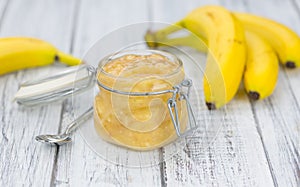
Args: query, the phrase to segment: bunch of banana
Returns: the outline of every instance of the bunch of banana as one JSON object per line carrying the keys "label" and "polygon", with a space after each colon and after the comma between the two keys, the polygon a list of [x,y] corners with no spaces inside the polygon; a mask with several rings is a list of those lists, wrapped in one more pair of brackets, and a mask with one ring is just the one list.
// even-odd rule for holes
{"label": "bunch of banana", "polygon": [[[168,37],[167,35],[180,29],[185,28],[196,34],[199,37],[207,39],[210,52],[208,54],[205,71],[205,75],[203,79],[204,93],[207,106],[210,109],[219,108],[228,102],[233,98],[239,87],[242,77],[245,65],[246,55],[246,46],[244,30],[240,23],[229,11],[222,7],[216,6],[204,6],[206,7],[201,7],[193,11],[175,25],[180,26],[178,27],[171,26],[154,33],[148,33],[155,39],[161,41]],[[192,35],[186,37],[187,41],[193,41]],[[174,37],[170,42],[179,44]],[[198,46],[195,42],[191,45]],[[149,40],[149,36],[146,36],[146,40]],[[148,42],[149,46],[154,42]],[[203,45],[197,48],[201,50]],[[188,43],[183,43],[183,45],[188,45]],[[179,39],[184,41],[184,38]]]}
{"label": "bunch of banana", "polygon": [[[244,13],[229,13],[230,17],[227,10],[218,6],[205,6],[195,10],[182,20],[173,25],[154,32],[148,32],[145,37],[146,41],[150,47],[163,46],[177,46],[179,45],[192,47],[202,52],[209,50],[206,66],[204,81],[204,90],[206,103],[209,109],[218,108],[230,101],[236,93],[241,80],[240,75],[244,74],[244,85],[249,97],[255,100],[262,99],[271,95],[276,86],[279,68],[278,61],[290,68],[294,68],[300,66],[300,39],[297,34],[285,26],[268,19]],[[169,35],[184,28],[194,33],[187,36],[178,38],[171,38]],[[211,79],[220,79],[224,80],[226,96],[225,102],[220,102],[225,96],[213,93],[217,92],[223,92],[223,88],[219,86],[221,82],[209,81]],[[216,76],[217,71],[222,71],[222,77]],[[236,47],[232,48],[232,42],[236,43]],[[216,59],[215,63],[211,59],[211,55]],[[201,39],[195,39],[194,34]],[[201,15],[205,14],[208,19]],[[245,29],[243,30],[240,25]],[[219,66],[214,65],[217,63]]]}
{"label": "bunch of banana", "polygon": [[77,65],[81,63],[81,60],[70,55],[64,53],[55,48],[54,46],[44,41],[37,39],[33,38],[17,37],[10,37],[8,38],[0,38],[0,75],[1,75],[22,69],[35,67],[40,66],[45,66],[54,63],[55,61],[59,61],[67,65]]}

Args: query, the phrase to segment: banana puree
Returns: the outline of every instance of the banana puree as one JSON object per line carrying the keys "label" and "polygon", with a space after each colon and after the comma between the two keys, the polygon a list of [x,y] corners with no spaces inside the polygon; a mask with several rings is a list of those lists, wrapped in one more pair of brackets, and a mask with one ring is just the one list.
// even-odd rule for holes
{"label": "banana puree", "polygon": [[[176,139],[177,137],[167,106],[168,99],[172,97],[172,93],[168,93],[164,94],[147,96],[136,96],[124,95],[108,91],[99,86],[100,92],[95,98],[94,106],[95,110],[94,114],[95,128],[98,134],[105,140],[118,145],[137,150],[151,150],[165,145]],[[153,92],[173,89],[173,86],[179,84],[184,78],[184,71],[181,63],[177,58],[171,59],[164,55],[171,55],[153,51],[148,55],[132,54],[127,54],[114,58],[107,58],[104,64],[100,64],[99,70],[97,76],[98,81],[107,87],[120,91],[127,92]],[[177,104],[179,116],[181,131],[185,130],[187,122],[187,114],[185,101],[181,101],[177,100]]]}

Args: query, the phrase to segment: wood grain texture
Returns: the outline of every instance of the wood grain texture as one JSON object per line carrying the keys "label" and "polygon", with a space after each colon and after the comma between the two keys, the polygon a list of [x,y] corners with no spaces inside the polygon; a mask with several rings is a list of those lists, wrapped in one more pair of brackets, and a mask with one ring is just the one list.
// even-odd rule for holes
{"label": "wood grain texture", "polygon": [[[62,65],[22,71],[0,77],[0,186],[154,186],[300,186],[300,128],[299,124],[300,118],[300,70],[288,70],[281,68],[278,85],[273,95],[264,101],[256,102],[249,102],[242,89],[237,95],[235,99],[227,106],[227,110],[221,123],[222,127],[213,144],[203,151],[203,142],[208,144],[196,134],[194,138],[187,138],[188,144],[176,155],[159,165],[147,168],[130,168],[112,164],[99,157],[84,141],[83,137],[77,132],[72,135],[73,143],[59,147],[50,147],[34,142],[34,135],[46,133],[56,133],[62,130],[74,117],[74,111],[84,111],[85,99],[75,104],[70,99],[63,103],[56,103],[46,106],[31,108],[21,108],[11,101],[21,82],[63,69]],[[218,4],[235,11],[246,11],[271,18],[289,26],[300,35],[300,1],[294,0],[250,1],[246,0],[238,1],[219,0],[205,1],[191,0],[186,2],[179,0],[143,0],[116,1],[80,0],[72,1],[46,0],[42,1],[34,0],[0,0],[0,37],[19,35],[36,37],[49,41],[62,50],[83,57],[86,51],[96,40],[115,29],[128,24],[151,20],[162,22],[172,23],[179,20],[196,7],[207,4]],[[171,153],[171,149],[162,149],[160,157],[168,158]],[[160,158],[153,156],[150,161],[156,163]],[[197,58],[197,54],[192,54]]]}
{"label": "wood grain texture", "polygon": [[[130,168],[112,164],[97,155],[85,142],[78,132],[72,136],[74,141],[72,144],[60,147],[58,154],[53,184],[60,186],[68,185],[73,186],[141,186],[160,186],[161,182],[160,167],[157,165],[153,167],[140,169]],[[87,1],[81,1],[77,13],[78,13],[76,29],[76,34],[73,47],[75,55],[83,56],[85,51],[100,37],[113,30],[126,25],[147,20],[147,5],[146,1],[131,0],[129,1],[105,1],[89,0]],[[64,120],[68,121],[68,118],[73,118],[74,110],[79,111],[84,111],[85,102],[89,99],[82,99],[75,107],[70,100],[65,103],[64,112]],[[157,162],[157,159],[153,158],[153,162]]]}
{"label": "wood grain texture", "polygon": [[255,122],[251,111],[251,107],[242,90],[228,106],[226,114],[222,124],[222,128],[213,144],[208,149],[204,150],[201,146],[201,139],[196,137],[189,142],[188,146],[183,149],[179,154],[165,163],[166,170],[165,175],[167,185],[172,186],[273,186],[272,178],[268,166],[260,139],[255,127]]}
{"label": "wood grain texture", "polygon": [[[1,94],[0,119],[1,134],[0,139],[0,186],[49,186],[52,179],[52,173],[56,150],[35,142],[34,137],[39,134],[47,132],[57,133],[61,117],[61,112],[62,106],[60,103],[47,106],[32,108],[22,108],[12,101],[14,94],[17,90],[20,83],[33,78],[53,72],[57,69],[61,69],[63,67],[47,67],[31,70],[27,70],[14,73],[0,77],[0,90]],[[10,1],[4,14],[4,18],[1,23],[1,29],[0,34],[2,37],[7,36],[28,36],[42,38],[54,44],[59,48],[67,52],[70,39],[69,21],[72,10],[72,1],[66,1],[62,2],[54,1],[26,1],[17,0]]]}

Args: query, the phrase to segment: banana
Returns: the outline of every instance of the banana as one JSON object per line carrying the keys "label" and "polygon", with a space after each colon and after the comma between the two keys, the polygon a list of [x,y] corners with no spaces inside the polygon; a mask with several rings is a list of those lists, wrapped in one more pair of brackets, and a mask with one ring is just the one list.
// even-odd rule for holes
{"label": "banana", "polygon": [[246,13],[234,13],[235,16],[241,21],[244,26],[246,30],[252,31],[269,42],[279,56],[280,62],[288,68],[294,68],[300,66],[300,57],[299,53],[300,49],[300,39],[298,35],[293,31],[287,27],[281,24],[271,20],[257,16]]}
{"label": "banana", "polygon": [[254,100],[263,99],[271,95],[274,90],[276,86],[278,76],[279,66],[278,60],[277,56],[275,52],[268,42],[254,33],[247,31],[246,33],[247,53],[247,57],[246,68],[244,74],[244,85],[247,92],[250,98]]}
{"label": "banana", "polygon": [[62,52],[57,49],[52,45],[44,41],[37,39],[33,38],[17,37],[11,37],[7,38],[0,38],[0,75],[7,73],[13,72],[21,69],[30,68],[40,66],[45,66],[54,63],[55,61],[59,61],[67,65],[77,65],[81,63],[81,60],[70,55]]}
{"label": "banana", "polygon": [[[199,50],[205,50],[203,43],[208,42],[209,49],[203,81],[205,98],[208,109],[213,109],[220,108],[232,99],[238,90],[242,77],[245,65],[246,57],[246,45],[243,27],[235,17],[226,9],[218,6],[204,6],[193,11],[182,20],[176,23],[175,26],[170,26],[156,32],[146,34],[145,38],[149,46],[155,46],[155,40],[159,41],[157,45],[189,45]],[[181,28],[179,27],[187,29],[201,38],[204,38],[204,42],[202,43],[196,43],[191,35],[179,39],[171,39],[166,36],[181,29]]]}

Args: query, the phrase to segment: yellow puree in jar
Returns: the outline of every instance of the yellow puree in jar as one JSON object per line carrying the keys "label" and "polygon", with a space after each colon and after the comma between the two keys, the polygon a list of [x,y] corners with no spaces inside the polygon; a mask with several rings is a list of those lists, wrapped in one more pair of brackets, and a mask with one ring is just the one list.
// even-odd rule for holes
{"label": "yellow puree in jar", "polygon": [[[95,127],[98,134],[105,140],[118,145],[137,150],[151,150],[166,145],[177,138],[174,126],[171,120],[167,106],[168,99],[172,97],[172,93],[150,96],[131,96],[118,94],[110,92],[100,87],[100,93],[96,96],[94,104],[95,111],[94,115]],[[97,77],[99,82],[110,88],[117,90],[131,92],[150,92],[173,89],[173,86],[179,84],[184,78],[184,71],[182,66],[175,62],[170,61],[168,58],[159,54],[141,55],[136,55],[130,54],[114,59],[107,63],[102,68],[103,72],[98,73]],[[186,107],[185,101],[178,101],[177,104],[181,128],[182,133],[185,130],[187,122]]]}

